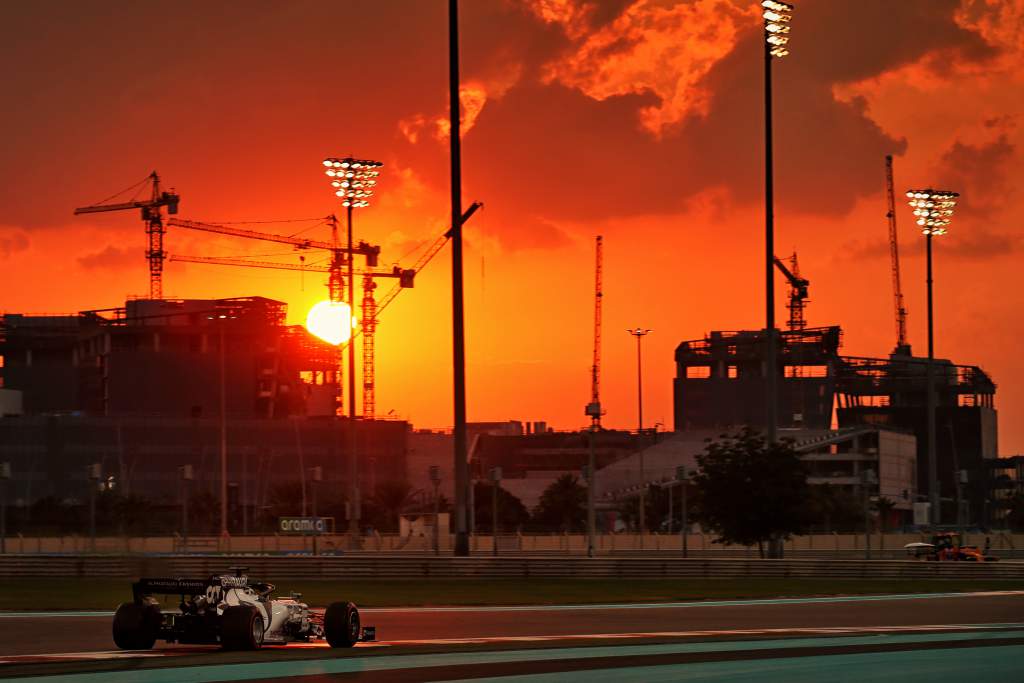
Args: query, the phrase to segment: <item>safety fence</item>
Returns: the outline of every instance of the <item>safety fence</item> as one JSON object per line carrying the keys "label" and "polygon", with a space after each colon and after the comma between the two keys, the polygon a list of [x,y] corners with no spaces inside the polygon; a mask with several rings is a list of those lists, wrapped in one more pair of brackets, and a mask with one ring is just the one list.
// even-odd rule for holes
{"label": "safety fence", "polygon": [[[220,538],[215,536],[113,537],[52,536],[48,537],[7,537],[5,546],[8,553],[25,554],[214,554],[219,553],[298,554],[354,552],[418,555],[434,553],[433,537],[372,534],[360,537],[355,544],[348,535],[325,534],[320,536],[282,535],[235,536]],[[866,537],[862,534],[814,534],[793,537],[784,544],[784,557],[797,559],[864,559]],[[561,555],[584,555],[587,551],[587,537],[581,534],[507,534],[496,537],[499,554]],[[680,554],[684,548],[681,534],[600,534],[595,537],[595,550],[598,555],[619,555],[661,553]],[[990,534],[966,534],[964,543],[988,549],[990,554],[1001,559],[1024,559],[1024,534],[994,532]],[[753,559],[759,556],[757,547],[728,546],[717,543],[714,535],[697,533],[686,536],[687,552],[693,556]],[[870,547],[872,559],[901,559],[907,556],[904,546],[909,543],[929,541],[929,534],[888,534],[871,534]],[[469,539],[473,554],[492,554],[496,540],[490,535],[475,534]],[[437,539],[440,552],[451,552],[452,536],[443,534]]]}
{"label": "safety fence", "polygon": [[53,577],[124,578],[143,576],[205,576],[232,571],[233,567],[244,566],[253,575],[277,581],[289,580],[507,578],[805,578],[831,579],[1008,579],[1024,581],[1024,562],[935,562],[904,560],[838,560],[784,559],[780,560],[665,557],[599,557],[531,556],[487,557],[350,555],[333,557],[228,556],[222,555],[149,557],[128,556],[0,555],[0,578],[49,578]]}

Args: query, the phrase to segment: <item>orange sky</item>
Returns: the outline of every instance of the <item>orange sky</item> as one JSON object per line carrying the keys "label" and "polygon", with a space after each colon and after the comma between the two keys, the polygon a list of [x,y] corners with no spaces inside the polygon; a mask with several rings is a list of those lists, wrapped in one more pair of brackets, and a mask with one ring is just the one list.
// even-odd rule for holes
{"label": "orange sky", "polygon": [[[464,103],[471,126],[464,136],[465,198],[486,203],[466,228],[468,403],[470,420],[542,419],[559,428],[580,427],[589,393],[594,234],[605,235],[605,335],[602,395],[608,426],[635,427],[635,355],[626,327],[654,328],[645,342],[645,418],[672,428],[673,347],[712,329],[757,328],[762,321],[762,67],[757,3],[735,0],[491,0],[462,2]],[[132,212],[72,217],[73,207],[98,201],[158,170],[182,195],[181,216],[209,222],[317,217],[337,210],[319,161],[325,156],[351,154],[385,162],[375,204],[357,214],[357,236],[382,245],[384,265],[401,259],[445,228],[447,208],[445,1],[97,2],[39,2],[7,7],[0,28],[5,146],[0,167],[0,309],[13,312],[63,312],[115,306],[147,288],[142,224]],[[1020,0],[804,0],[795,9],[791,55],[776,64],[777,252],[799,251],[801,270],[811,281],[810,324],[842,324],[846,354],[885,355],[894,343],[884,190],[884,154],[895,154],[897,188],[935,184],[964,194],[949,235],[936,250],[936,353],[989,371],[998,384],[1001,454],[1024,452],[1024,369],[1018,359],[1024,296],[1015,276],[1024,243],[1021,152],[1024,100],[1024,3]],[[446,250],[384,314],[378,333],[378,414],[394,412],[423,427],[451,424],[450,267]],[[326,293],[321,281],[294,273],[171,263],[165,274],[165,294],[178,297],[267,296],[288,301],[293,322]],[[911,343],[925,352],[924,246],[903,203],[898,206]],[[285,247],[171,230],[166,243],[169,253],[205,255],[274,254],[264,258],[295,262]],[[778,319],[785,320],[784,283],[779,279]]]}

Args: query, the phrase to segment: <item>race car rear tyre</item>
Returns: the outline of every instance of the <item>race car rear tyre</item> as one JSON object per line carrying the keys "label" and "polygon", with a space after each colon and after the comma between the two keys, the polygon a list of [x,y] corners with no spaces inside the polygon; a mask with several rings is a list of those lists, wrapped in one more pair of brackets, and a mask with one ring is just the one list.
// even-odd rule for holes
{"label": "race car rear tyre", "polygon": [[160,608],[156,604],[131,602],[119,604],[114,617],[112,631],[113,639],[118,648],[128,650],[135,650],[152,649],[157,639],[161,622]]}
{"label": "race car rear tyre", "polygon": [[221,624],[221,642],[224,649],[231,650],[253,650],[258,649],[262,646],[264,631],[264,625],[262,616],[254,606],[249,605],[229,606],[223,612]]}
{"label": "race car rear tyre", "polygon": [[324,629],[327,642],[332,648],[352,647],[359,639],[361,632],[361,626],[358,608],[352,602],[336,602],[329,605],[324,615]]}

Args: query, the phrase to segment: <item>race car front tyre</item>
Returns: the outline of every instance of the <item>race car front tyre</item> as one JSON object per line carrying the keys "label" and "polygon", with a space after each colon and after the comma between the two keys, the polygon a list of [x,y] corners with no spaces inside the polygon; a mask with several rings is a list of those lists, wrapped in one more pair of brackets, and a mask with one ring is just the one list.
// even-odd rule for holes
{"label": "race car front tyre", "polygon": [[352,647],[359,639],[361,631],[361,624],[358,610],[352,602],[336,602],[329,605],[324,615],[324,629],[327,642],[332,648]]}
{"label": "race car front tyre", "polygon": [[161,621],[161,615],[159,607],[155,604],[130,602],[119,605],[114,616],[112,631],[113,639],[118,648],[128,650],[140,650],[153,648],[157,638]]}
{"label": "race car front tyre", "polygon": [[221,642],[224,649],[231,650],[252,650],[259,649],[263,643],[264,627],[263,619],[256,607],[249,605],[229,606],[223,612],[221,624]]}

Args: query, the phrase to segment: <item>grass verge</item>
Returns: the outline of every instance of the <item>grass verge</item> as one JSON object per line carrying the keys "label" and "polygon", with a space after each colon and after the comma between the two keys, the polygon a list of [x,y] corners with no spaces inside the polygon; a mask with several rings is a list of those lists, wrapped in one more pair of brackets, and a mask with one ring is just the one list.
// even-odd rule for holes
{"label": "grass verge", "polygon": [[[811,596],[957,592],[993,590],[1024,590],[1024,580],[844,580],[790,579],[632,579],[627,581],[596,579],[541,579],[537,579],[292,581],[277,583],[279,595],[293,591],[302,593],[303,600],[314,606],[322,606],[337,600],[351,600],[362,607],[630,603]],[[4,582],[0,597],[0,610],[110,610],[131,597],[130,580],[90,579],[12,579]]]}

